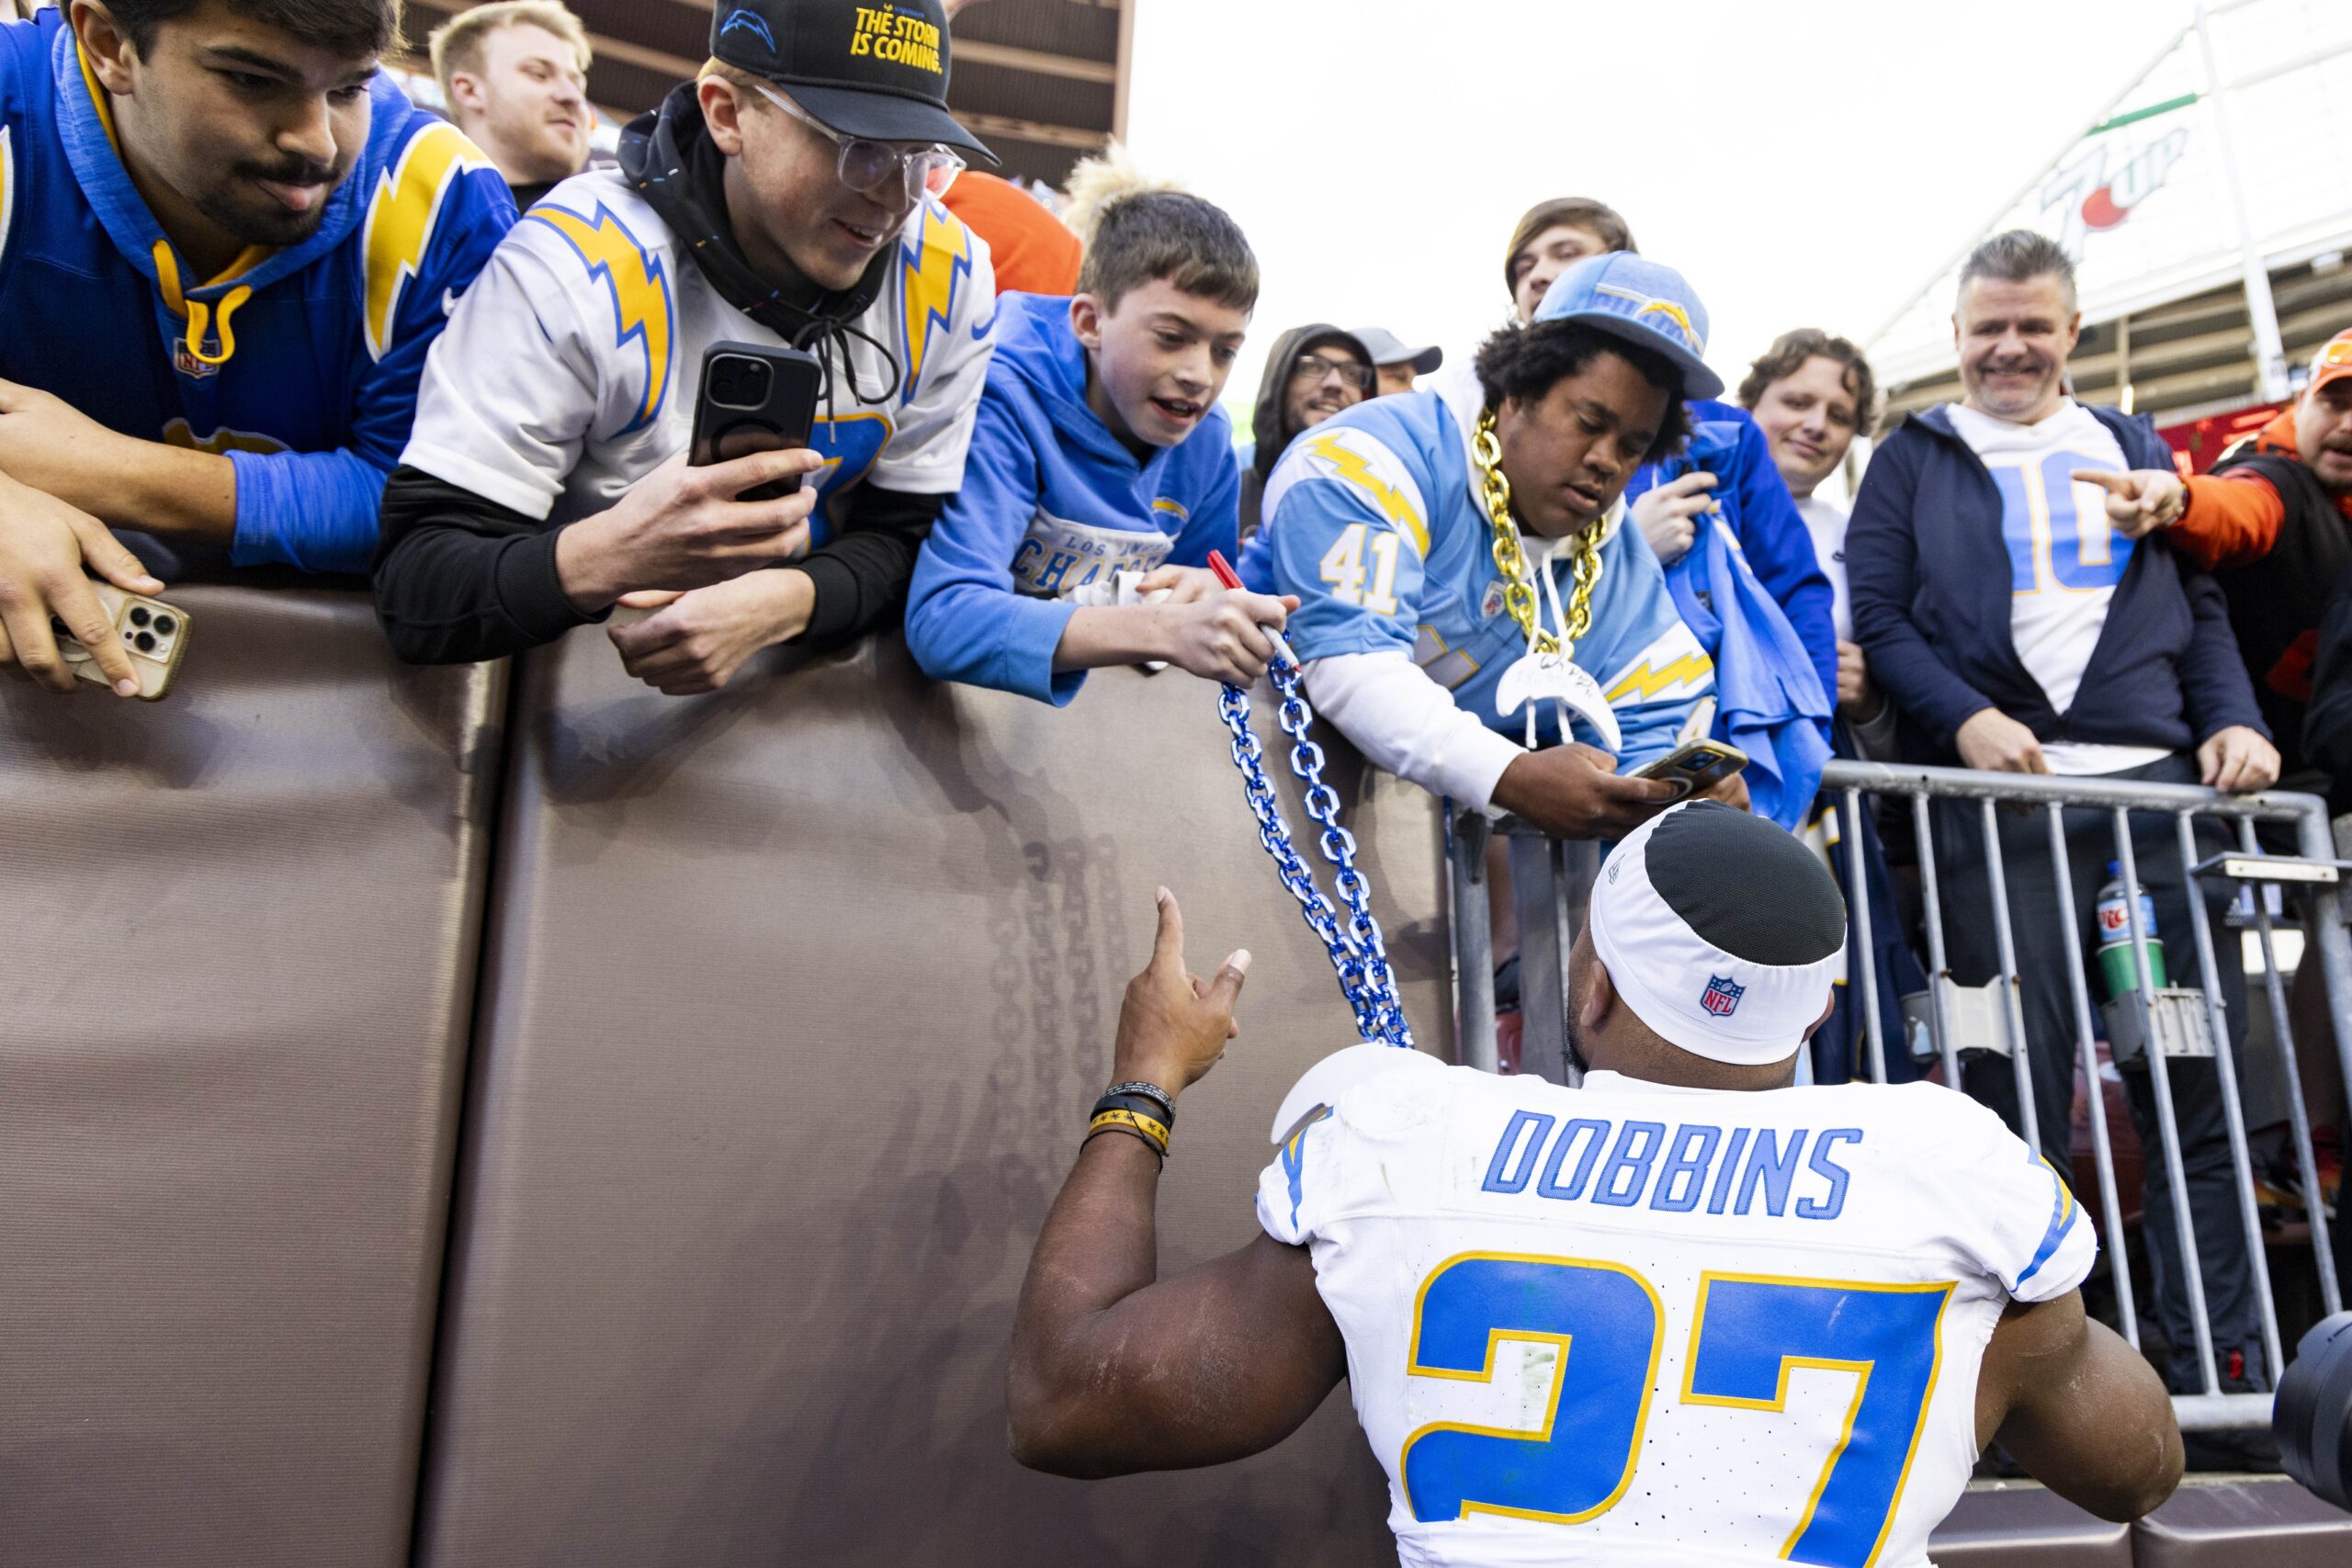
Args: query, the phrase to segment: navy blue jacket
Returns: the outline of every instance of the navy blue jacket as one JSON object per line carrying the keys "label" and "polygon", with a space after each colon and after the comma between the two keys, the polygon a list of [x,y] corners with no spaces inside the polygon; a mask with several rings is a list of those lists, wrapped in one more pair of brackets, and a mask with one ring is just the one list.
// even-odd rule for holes
{"label": "navy blue jacket", "polygon": [[[2000,496],[1989,473],[1939,407],[1909,417],[1874,451],[1855,502],[1845,546],[1855,630],[1873,676],[1903,711],[1903,748],[1906,761],[1955,761],[1957,729],[1987,705],[2028,726],[2040,739],[2188,750],[2225,727],[2244,726],[2267,735],[2217,585],[2177,557],[2156,533],[2133,548],[2070,712],[2060,716],[2018,656],[2011,636],[2012,565],[2002,535]],[[2170,468],[2171,455],[2148,419],[2095,406],[2132,469]]]}

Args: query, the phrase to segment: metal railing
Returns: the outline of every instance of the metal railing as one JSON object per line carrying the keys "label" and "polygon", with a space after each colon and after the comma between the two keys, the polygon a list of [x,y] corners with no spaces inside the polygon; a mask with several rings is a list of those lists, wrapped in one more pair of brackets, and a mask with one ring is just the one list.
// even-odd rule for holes
{"label": "metal railing", "polygon": [[[2270,912],[2274,888],[2298,893],[2305,936],[2302,962],[2319,964],[2338,1065],[2352,1084],[2352,938],[2347,938],[2327,809],[2319,796],[2285,792],[2229,796],[2200,787],[2112,778],[2041,776],[1832,761],[1822,783],[1841,820],[1852,935],[1849,982],[1867,1047],[1860,1075],[1886,1082],[1888,1053],[1863,853],[1864,796],[1907,798],[1917,842],[1928,984],[1922,1020],[1945,1083],[1961,1086],[1962,1051],[2007,1055],[2014,1074],[2022,1134],[2040,1152],[2019,968],[1999,825],[2002,809],[2044,814],[2059,929],[2080,931],[2064,813],[2090,809],[2110,813],[2137,995],[2109,998],[2108,1035],[2138,1032],[2136,1053],[2149,1077],[2163,1164],[2204,1388],[2174,1400],[2187,1429],[2245,1428],[2269,1423],[2271,1394],[2223,1392],[2220,1385],[2168,1057],[2212,1056],[2270,1381],[2285,1366],[2239,1081],[2201,880],[2220,879],[2253,888],[2251,927],[2263,956],[2263,983],[2320,1293],[2328,1314],[2343,1307]],[[1600,858],[1598,844],[1550,840],[1522,821],[1457,811],[1449,821],[1462,1060],[1487,1072],[1498,1067],[1487,867],[1490,840],[1506,843],[1518,933],[1521,1008],[1521,1070],[1573,1083],[1566,1036],[1567,959]],[[1949,970],[1932,801],[1977,801],[2000,972],[1981,990],[1956,986]],[[2138,1348],[2139,1325],[2082,941],[2063,943],[2078,1064],[2090,1089],[2089,1129],[2119,1329]],[[2131,814],[2165,814],[2175,820],[2201,993],[2158,986],[2151,961]],[[2233,828],[2238,852],[2198,862],[2194,820],[2204,816]],[[2272,857],[2257,850],[2256,825],[2266,821],[2292,827],[2297,853]],[[1956,1016],[1963,999],[1976,1002],[1967,1021]],[[1810,1076],[1808,1052],[1800,1055],[1801,1079]]]}

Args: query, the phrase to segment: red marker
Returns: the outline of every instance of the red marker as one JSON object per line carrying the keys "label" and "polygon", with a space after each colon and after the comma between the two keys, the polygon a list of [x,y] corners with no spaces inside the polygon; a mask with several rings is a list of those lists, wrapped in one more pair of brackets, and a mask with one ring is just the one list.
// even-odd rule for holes
{"label": "red marker", "polygon": [[[1243,591],[1244,584],[1231,565],[1219,551],[1213,549],[1208,554],[1208,566],[1227,590]],[[1261,624],[1259,628],[1269,637],[1279,659],[1295,668],[1301,668],[1299,660],[1277,629]]]}

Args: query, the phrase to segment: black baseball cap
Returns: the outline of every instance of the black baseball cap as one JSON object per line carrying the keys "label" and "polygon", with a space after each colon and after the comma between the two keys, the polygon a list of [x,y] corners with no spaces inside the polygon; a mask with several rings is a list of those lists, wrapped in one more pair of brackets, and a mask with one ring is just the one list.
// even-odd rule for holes
{"label": "black baseball cap", "polygon": [[952,117],[945,107],[950,62],[949,27],[942,0],[719,0],[713,11],[710,53],[720,61],[787,87],[799,107],[842,135],[893,141],[936,142],[972,152],[993,164],[996,156]]}

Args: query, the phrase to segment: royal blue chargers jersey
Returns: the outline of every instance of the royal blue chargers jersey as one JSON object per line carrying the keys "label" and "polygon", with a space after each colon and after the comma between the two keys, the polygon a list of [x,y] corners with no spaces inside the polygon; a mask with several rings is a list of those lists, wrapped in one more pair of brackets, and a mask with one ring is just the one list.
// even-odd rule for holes
{"label": "royal blue chargers jersey", "polygon": [[172,249],[123,166],[110,106],[56,9],[0,27],[0,377],[53,393],[104,425],[129,435],[228,456],[236,469],[236,563],[278,562],[313,570],[365,570],[373,553],[382,484],[406,444],[424,357],[452,307],[515,218],[513,200],[498,173],[457,129],[413,107],[384,74],[370,82],[368,138],[309,240],[283,250],[252,246],[218,277],[196,278]]}

